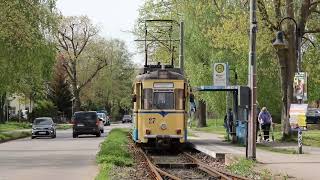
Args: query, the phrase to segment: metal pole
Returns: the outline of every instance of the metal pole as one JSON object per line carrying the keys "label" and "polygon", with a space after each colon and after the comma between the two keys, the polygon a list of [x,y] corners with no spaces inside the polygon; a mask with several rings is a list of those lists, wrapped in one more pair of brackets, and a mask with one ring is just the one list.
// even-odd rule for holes
{"label": "metal pole", "polygon": [[183,75],[184,73],[184,23],[182,20],[180,23],[180,46],[179,61],[179,66],[182,73]]}
{"label": "metal pole", "polygon": [[302,151],[302,131],[300,127],[299,126],[298,133],[298,150],[299,154],[300,154],[304,153]]}
{"label": "metal pole", "polygon": [[249,85],[251,93],[251,99],[250,114],[248,128],[248,137],[247,158],[250,159],[255,160],[256,158],[256,105],[256,96],[257,98],[256,92],[257,88],[256,77],[256,33],[257,29],[256,8],[256,0],[250,0],[250,42],[249,63]]}
{"label": "metal pole", "polygon": [[145,49],[145,65],[143,66],[147,67],[148,65],[148,61],[147,63],[148,59],[148,52],[147,37],[148,32],[147,29],[147,22],[145,22],[145,45],[144,43]]}

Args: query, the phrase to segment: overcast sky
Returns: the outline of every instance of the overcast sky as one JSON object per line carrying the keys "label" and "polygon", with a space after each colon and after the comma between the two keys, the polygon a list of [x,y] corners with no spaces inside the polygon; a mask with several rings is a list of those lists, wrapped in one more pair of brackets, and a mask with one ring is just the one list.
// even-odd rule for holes
{"label": "overcast sky", "polygon": [[[131,53],[136,53],[136,46],[134,41],[135,37],[131,33],[127,32],[133,29],[134,24],[138,16],[138,11],[139,7],[143,4],[143,0],[58,0],[57,6],[64,16],[87,15],[96,24],[101,28],[101,36],[108,38],[117,38],[125,41]],[[144,57],[141,55],[135,55],[132,60],[137,63],[142,63],[141,57]]]}

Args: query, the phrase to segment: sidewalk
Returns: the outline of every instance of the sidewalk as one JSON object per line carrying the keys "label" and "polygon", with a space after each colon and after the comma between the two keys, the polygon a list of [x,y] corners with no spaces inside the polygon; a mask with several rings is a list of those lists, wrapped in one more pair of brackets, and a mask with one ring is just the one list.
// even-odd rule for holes
{"label": "sidewalk", "polygon": [[[320,148],[313,147],[307,146],[303,146],[303,151],[307,154],[285,154],[268,151],[257,148],[257,161],[262,163],[263,168],[268,169],[274,174],[278,174],[289,175],[289,177],[295,177],[296,179],[313,180],[320,180],[320,175],[317,171],[316,167],[320,168]],[[190,142],[194,145],[196,149],[210,155],[214,157],[218,157],[224,154],[230,154],[237,155],[245,157],[246,152],[246,148],[231,144],[227,142],[224,142],[221,135],[196,131],[190,131],[197,137],[188,137]],[[289,143],[282,147],[289,148],[287,147],[294,148],[296,147],[293,143]],[[271,145],[276,146],[276,142]]]}

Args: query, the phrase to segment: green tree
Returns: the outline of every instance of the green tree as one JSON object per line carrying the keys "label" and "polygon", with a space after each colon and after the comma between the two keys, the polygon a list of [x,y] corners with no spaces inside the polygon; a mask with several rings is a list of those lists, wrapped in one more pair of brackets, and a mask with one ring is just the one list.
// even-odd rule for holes
{"label": "green tree", "polygon": [[50,68],[54,59],[55,54],[55,50],[51,40],[52,29],[55,27],[55,1],[53,0],[36,1],[24,0],[5,0],[0,2],[0,70],[2,74],[0,78],[0,96],[3,101],[0,102],[0,122],[3,122],[3,108],[6,97],[13,93],[24,93],[28,96],[34,94],[32,91],[37,87],[42,86],[44,81],[50,76]]}
{"label": "green tree", "polygon": [[106,109],[115,118],[119,116],[119,111],[123,110],[128,112],[131,106],[131,101],[130,101],[132,81],[133,76],[134,72],[134,66],[130,60],[130,56],[124,42],[118,40],[112,39],[109,43],[115,53],[114,58],[110,62],[107,68],[104,68],[90,84],[87,88],[85,88],[81,94],[81,97],[84,103],[89,107],[90,103],[92,108]]}
{"label": "green tree", "polygon": [[[63,65],[67,73],[71,83],[72,87],[72,91],[75,98],[74,102],[75,110],[80,110],[81,104],[80,98],[80,94],[83,88],[89,84],[92,80],[99,72],[101,70],[108,65],[108,63],[112,55],[112,51],[107,51],[111,53],[107,53],[106,49],[113,47],[105,46],[100,46],[106,42],[102,38],[98,37],[98,28],[94,25],[88,17],[84,16],[78,17],[63,17],[59,25],[58,32],[56,36],[58,46],[60,54],[64,61]],[[80,72],[89,65],[93,67],[90,72]]]}
{"label": "green tree", "polygon": [[[276,52],[280,67],[281,88],[282,96],[282,113],[283,133],[283,137],[290,136],[289,111],[289,104],[296,102],[295,98],[293,96],[293,83],[294,75],[298,68],[297,65],[297,54],[296,43],[298,41],[302,42],[304,38],[307,39],[310,34],[316,33],[320,33],[320,29],[319,24],[320,16],[319,12],[320,6],[320,1],[310,0],[289,0],[283,1],[279,0],[273,1],[268,1],[258,0],[258,6],[261,17],[261,19],[264,24],[263,28],[268,28],[271,33],[283,29],[285,33],[286,38],[288,41],[288,45],[286,49],[278,49]],[[297,26],[298,32],[295,31],[295,26],[293,22],[288,22],[280,28],[280,22],[284,17],[288,17],[293,19],[297,22]],[[304,51],[308,51],[308,46],[306,46]]]}
{"label": "green tree", "polygon": [[67,80],[67,75],[63,67],[61,59],[58,59],[55,66],[53,78],[50,84],[49,98],[54,104],[57,108],[59,112],[63,113],[65,115],[69,118],[71,117],[72,109],[72,98],[73,98],[72,94],[70,90],[70,84]]}

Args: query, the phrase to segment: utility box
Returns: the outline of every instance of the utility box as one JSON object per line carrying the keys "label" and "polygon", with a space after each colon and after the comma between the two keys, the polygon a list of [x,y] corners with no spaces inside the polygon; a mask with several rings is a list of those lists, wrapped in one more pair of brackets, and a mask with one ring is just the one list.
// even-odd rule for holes
{"label": "utility box", "polygon": [[237,142],[240,144],[245,145],[247,140],[247,121],[238,121],[240,120],[236,121],[236,130]]}
{"label": "utility box", "polygon": [[238,89],[238,106],[242,108],[249,108],[251,103],[250,102],[250,88],[247,86],[239,86]]}

